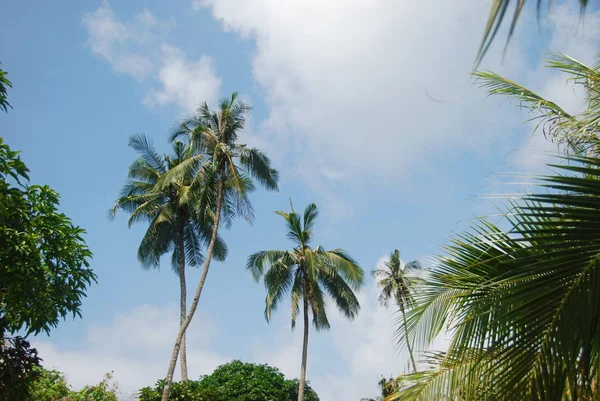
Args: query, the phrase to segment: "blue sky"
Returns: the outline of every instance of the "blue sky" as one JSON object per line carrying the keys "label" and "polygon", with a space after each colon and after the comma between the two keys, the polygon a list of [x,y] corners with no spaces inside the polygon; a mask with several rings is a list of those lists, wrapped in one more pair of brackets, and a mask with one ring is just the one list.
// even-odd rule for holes
{"label": "blue sky", "polygon": [[[106,218],[135,155],[127,145],[129,135],[145,132],[162,152],[168,149],[166,136],[171,126],[203,101],[211,102],[236,90],[254,107],[245,141],[267,152],[282,175],[280,193],[257,191],[252,197],[257,219],[253,227],[239,220],[224,235],[231,251],[227,261],[213,266],[188,340],[190,376],[198,376],[233,358],[273,364],[290,376],[298,376],[301,338],[289,328],[289,307],[283,305],[270,326],[263,319],[264,287],[254,283],[244,269],[246,256],[258,250],[289,247],[281,219],[271,211],[288,208],[290,196],[298,209],[313,201],[322,209],[314,244],[347,249],[368,272],[396,247],[405,259],[424,259],[439,252],[447,239],[473,215],[493,212],[489,202],[475,195],[503,191],[501,171],[539,172],[550,146],[541,137],[530,137],[531,126],[521,124],[528,117],[507,99],[487,98],[468,78],[489,4],[463,0],[433,8],[425,2],[362,1],[200,0],[178,2],[133,0],[125,2],[78,1],[68,2],[13,2],[3,8],[0,38],[2,67],[15,85],[8,97],[14,108],[0,118],[0,129],[10,147],[21,150],[33,182],[51,185],[61,194],[61,209],[87,232],[86,241],[94,253],[92,265],[100,280],[83,304],[83,319],[64,321],[50,336],[33,339],[47,365],[62,369],[77,386],[98,381],[103,372],[114,370],[124,395],[163,376],[177,323],[178,284],[167,260],[159,271],[142,271],[135,256],[144,225],[127,228],[124,214],[110,223]],[[331,332],[311,334],[308,377],[324,401],[374,396],[378,376],[400,373],[407,365],[405,356],[393,348],[393,313],[377,306],[375,287],[370,277],[361,295],[363,313],[353,324],[334,314]],[[543,51],[562,51],[588,62],[598,50],[600,16],[595,9],[577,29],[578,10],[560,4],[539,33],[529,9],[503,63],[501,43],[492,48],[482,67],[506,74],[574,109],[579,106],[577,92],[539,65]],[[190,270],[188,283],[195,283],[199,272]]]}

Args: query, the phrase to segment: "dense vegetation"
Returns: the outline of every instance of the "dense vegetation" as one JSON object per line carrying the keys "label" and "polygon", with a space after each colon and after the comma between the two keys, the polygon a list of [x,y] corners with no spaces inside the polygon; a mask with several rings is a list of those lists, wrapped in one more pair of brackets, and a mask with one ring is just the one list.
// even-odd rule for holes
{"label": "dense vegetation", "polygon": [[73,390],[68,383],[66,378],[61,372],[54,370],[48,370],[41,368],[35,368],[36,380],[32,382],[30,389],[30,396],[22,401],[117,401],[117,385],[112,379],[112,374],[106,374],[102,381],[96,385],[86,386],[78,391]]}
{"label": "dense vegetation", "polygon": [[[492,94],[513,96],[536,113],[544,136],[557,143],[564,155],[551,166],[557,173],[539,178],[537,191],[512,201],[499,225],[483,217],[468,230],[457,234],[431,268],[423,269],[418,262],[404,263],[396,249],[373,273],[379,284],[381,304],[398,308],[397,335],[401,347],[407,348],[411,371],[392,379],[381,378],[379,400],[483,400],[586,401],[600,399],[600,154],[600,61],[591,67],[564,55],[551,55],[547,66],[568,74],[570,79],[584,88],[587,108],[579,114],[569,114],[563,108],[514,82],[493,73],[474,73],[478,82]],[[304,333],[300,379],[288,380],[274,367],[234,361],[197,380],[188,380],[186,357],[186,332],[198,306],[213,258],[224,261],[228,250],[219,230],[240,217],[252,223],[254,215],[249,197],[257,183],[269,190],[278,190],[279,175],[266,155],[240,141],[250,108],[234,93],[212,110],[205,103],[192,118],[181,121],[170,135],[171,155],[160,155],[145,136],[132,136],[130,144],[139,156],[130,167],[128,179],[109,216],[120,210],[130,213],[129,224],[143,222],[149,224],[137,250],[142,268],[157,268],[162,257],[170,253],[173,269],[179,278],[180,324],[164,380],[140,390],[140,401],[175,400],[208,401],[319,401],[306,379],[310,317],[315,330],[329,329],[326,302],[328,296],[343,315],[353,320],[361,309],[355,293],[363,283],[363,269],[343,250],[310,245],[319,209],[310,203],[302,213],[276,211],[285,220],[288,237],[295,243],[291,249],[259,251],[248,257],[247,268],[255,280],[263,279],[266,288],[265,317],[268,321],[286,296],[290,296],[292,329],[301,312]],[[82,299],[97,277],[88,264],[92,255],[83,238],[85,232],[59,211],[59,195],[47,186],[29,185],[28,169],[18,154],[0,139],[0,399],[32,401],[116,401],[118,394],[109,374],[97,385],[74,391],[62,373],[41,367],[42,359],[26,338],[29,334],[48,333],[68,316],[81,316]],[[477,60],[484,56],[495,37],[511,0],[494,0]],[[186,266],[203,268],[191,304],[187,305]],[[13,85],[0,69],[0,110],[9,111],[7,91]],[[448,350],[427,350],[434,339],[445,332],[452,336]],[[508,33],[511,39],[525,1],[518,1]],[[179,357],[183,381],[173,384],[173,374]],[[589,1],[579,1],[583,11]],[[544,2],[537,1],[539,14]]]}
{"label": "dense vegetation", "polygon": [[[233,361],[227,364],[218,367],[212,374],[202,377],[196,381],[191,380],[179,383],[174,383],[170,393],[169,400],[207,401],[294,401],[298,399],[298,380],[286,380],[284,376],[278,369],[266,365],[262,365]],[[147,387],[140,390],[139,401],[158,401],[162,396],[164,381],[160,380],[153,388]],[[320,397],[306,384],[304,400],[309,401],[318,401]]]}

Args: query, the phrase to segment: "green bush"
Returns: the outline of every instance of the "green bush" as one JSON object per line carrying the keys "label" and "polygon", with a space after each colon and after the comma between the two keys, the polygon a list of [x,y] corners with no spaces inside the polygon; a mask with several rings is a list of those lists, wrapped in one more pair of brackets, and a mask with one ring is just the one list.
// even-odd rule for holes
{"label": "green bush", "polygon": [[55,370],[48,370],[40,367],[35,369],[36,379],[31,385],[30,390],[30,397],[28,401],[118,401],[116,394],[116,385],[112,380],[112,374],[108,373],[99,384],[92,386],[87,386],[79,391],[73,391],[62,373]]}
{"label": "green bush", "polygon": [[[286,380],[284,376],[277,368],[265,365],[246,363],[237,360],[220,366],[210,375],[202,376],[198,381],[176,382],[172,384],[169,400],[186,401],[297,401],[298,393],[298,380]],[[162,380],[153,387],[147,387],[140,390],[139,401],[160,401],[164,384]],[[305,401],[319,401],[317,394],[307,385],[305,389]]]}

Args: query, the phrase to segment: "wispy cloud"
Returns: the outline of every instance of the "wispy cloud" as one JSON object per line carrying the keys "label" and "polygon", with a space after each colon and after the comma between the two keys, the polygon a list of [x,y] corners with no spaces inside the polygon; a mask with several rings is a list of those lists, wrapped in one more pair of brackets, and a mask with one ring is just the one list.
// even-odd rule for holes
{"label": "wispy cloud", "polygon": [[177,105],[185,113],[192,111],[203,101],[213,102],[217,99],[221,83],[214,65],[214,61],[209,55],[202,55],[196,60],[190,60],[183,50],[169,43],[167,39],[168,32],[177,25],[173,19],[158,19],[147,9],[143,9],[129,21],[123,21],[115,13],[108,3],[104,2],[94,11],[84,15],[82,21],[88,33],[88,43],[92,52],[108,62],[115,72],[128,75],[149,88],[143,100],[146,105],[154,106]]}

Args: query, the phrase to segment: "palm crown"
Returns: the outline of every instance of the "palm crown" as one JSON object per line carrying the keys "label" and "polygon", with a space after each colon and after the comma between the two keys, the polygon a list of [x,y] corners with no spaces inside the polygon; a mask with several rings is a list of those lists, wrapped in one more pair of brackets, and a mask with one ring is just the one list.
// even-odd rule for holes
{"label": "palm crown", "polygon": [[387,306],[390,300],[395,301],[398,306],[406,308],[412,306],[414,302],[413,295],[413,289],[418,279],[414,274],[420,267],[417,261],[406,263],[402,267],[402,262],[400,258],[400,254],[398,250],[394,250],[390,256],[390,260],[383,263],[383,267],[377,269],[372,272],[373,276],[378,280],[378,285],[380,288],[380,293],[379,300],[382,305]]}
{"label": "palm crown", "polygon": [[[140,155],[129,167],[129,179],[123,187],[121,193],[114,206],[109,212],[109,218],[113,219],[119,208],[131,214],[128,221],[129,226],[137,222],[149,222],[148,227],[138,249],[138,259],[145,269],[159,267],[160,257],[172,251],[172,265],[175,273],[180,274],[180,247],[176,246],[182,238],[186,263],[191,266],[199,266],[203,260],[201,245],[207,243],[210,236],[212,225],[198,206],[198,198],[202,196],[197,188],[192,188],[193,174],[182,175],[171,181],[169,186],[161,186],[157,184],[171,171],[186,160],[185,145],[180,142],[173,142],[172,156],[160,156],[149,141],[144,135],[131,136],[129,143]],[[228,252],[225,244],[220,238],[217,243],[215,256],[222,261]]]}
{"label": "palm crown", "polygon": [[302,300],[307,303],[313,318],[313,324],[316,329],[330,328],[326,310],[325,293],[329,294],[341,312],[353,320],[360,308],[359,303],[353,291],[359,289],[363,281],[363,269],[342,249],[325,250],[322,246],[310,247],[315,222],[318,215],[318,210],[315,204],[309,204],[301,216],[293,210],[289,213],[281,211],[274,212],[285,219],[288,231],[287,236],[296,244],[292,250],[272,250],[257,252],[248,258],[247,267],[254,279],[259,280],[264,274],[264,281],[267,292],[265,311],[265,317],[268,321],[289,290],[291,295],[292,311],[292,327],[295,327],[296,319]]}
{"label": "palm crown", "polygon": [[187,142],[189,156],[161,182],[164,186],[181,174],[187,175],[192,169],[195,183],[199,182],[206,189],[201,200],[201,208],[215,211],[219,188],[222,184],[223,198],[222,209],[220,217],[227,225],[237,216],[243,217],[250,223],[253,219],[253,209],[247,195],[254,190],[253,178],[269,190],[278,190],[278,172],[270,166],[270,159],[256,148],[249,148],[244,144],[237,143],[239,132],[245,127],[246,115],[251,108],[239,100],[235,92],[231,97],[222,100],[218,112],[212,111],[206,103],[198,110],[198,114],[182,122],[172,133],[171,140],[184,137]]}

